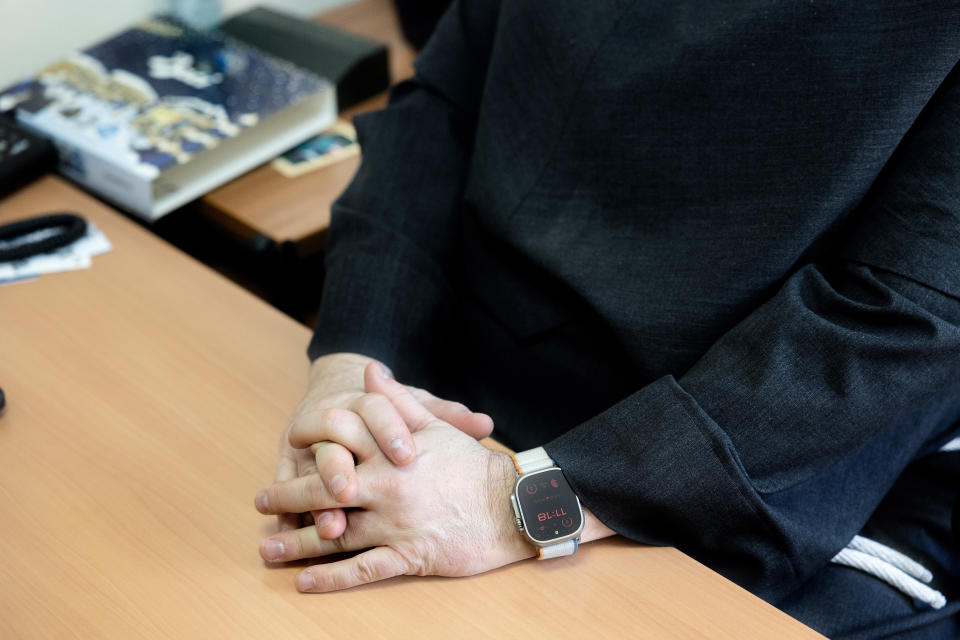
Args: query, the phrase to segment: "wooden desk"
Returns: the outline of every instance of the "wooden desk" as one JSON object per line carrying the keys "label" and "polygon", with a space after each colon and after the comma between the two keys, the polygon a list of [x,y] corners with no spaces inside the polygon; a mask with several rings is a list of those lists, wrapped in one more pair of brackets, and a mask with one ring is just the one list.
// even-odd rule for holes
{"label": "wooden desk", "polygon": [[9,400],[0,427],[0,638],[304,638],[563,637],[784,639],[820,636],[674,549],[640,547],[618,538],[587,544],[576,557],[540,563],[531,559],[481,576],[458,579],[404,577],[339,593],[303,596],[293,589],[296,566],[269,567],[258,558],[258,542],[275,524],[253,510],[253,495],[273,477],[277,437],[305,387],[307,329],[55,177],[46,177],[0,202],[0,222],[49,211],[75,211],[97,222],[115,246],[112,252],[95,258],[90,270],[43,276],[39,280],[0,287],[0,380]]}
{"label": "wooden desk", "polygon": [[[325,233],[330,223],[330,206],[348,185],[359,165],[359,155],[296,178],[287,178],[266,164],[209,193],[202,200],[206,214],[241,237],[266,237],[296,256],[302,257],[322,248]],[[389,49],[391,81],[395,83],[413,75],[414,51],[403,39],[391,0],[363,0],[322,14],[319,21],[353,33],[386,43]],[[340,115],[349,121],[359,113],[384,108],[388,97],[385,93],[355,106]]]}

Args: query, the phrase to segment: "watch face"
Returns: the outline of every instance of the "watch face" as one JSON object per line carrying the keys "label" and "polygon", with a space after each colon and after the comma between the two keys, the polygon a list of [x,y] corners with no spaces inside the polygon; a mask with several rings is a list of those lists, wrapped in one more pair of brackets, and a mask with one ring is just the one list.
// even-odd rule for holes
{"label": "watch face", "polygon": [[559,468],[553,468],[522,475],[516,485],[515,495],[526,532],[535,541],[542,544],[574,537],[582,528],[583,516],[579,501],[567,482]]}

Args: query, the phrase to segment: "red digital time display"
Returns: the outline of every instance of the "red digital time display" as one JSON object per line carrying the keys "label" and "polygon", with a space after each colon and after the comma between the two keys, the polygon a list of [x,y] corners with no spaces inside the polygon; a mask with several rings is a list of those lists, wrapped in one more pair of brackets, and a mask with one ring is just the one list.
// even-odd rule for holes
{"label": "red digital time display", "polygon": [[567,512],[564,508],[560,508],[552,511],[541,512],[537,514],[537,520],[540,522],[544,522],[553,519],[558,518],[562,518],[568,516]]}
{"label": "red digital time display", "polygon": [[522,475],[518,483],[516,494],[518,503],[528,535],[538,542],[545,543],[568,537],[578,531],[582,524],[582,513],[575,495],[559,469],[554,468]]}

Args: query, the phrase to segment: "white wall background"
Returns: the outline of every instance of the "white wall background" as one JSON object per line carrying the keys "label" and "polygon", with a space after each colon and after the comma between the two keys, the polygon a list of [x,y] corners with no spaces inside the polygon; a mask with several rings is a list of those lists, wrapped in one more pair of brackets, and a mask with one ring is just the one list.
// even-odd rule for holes
{"label": "white wall background", "polygon": [[[172,0],[0,0],[0,89],[58,59],[70,51],[83,48],[127,27],[149,14],[163,11],[171,5]],[[230,15],[256,5],[267,5],[290,13],[308,16],[354,0],[219,0],[224,15]]]}

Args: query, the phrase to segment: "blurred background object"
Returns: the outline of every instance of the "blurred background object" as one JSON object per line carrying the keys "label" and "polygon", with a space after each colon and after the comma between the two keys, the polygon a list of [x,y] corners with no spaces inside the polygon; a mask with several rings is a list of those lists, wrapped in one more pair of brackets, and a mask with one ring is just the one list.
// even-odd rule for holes
{"label": "blurred background object", "polygon": [[[5,55],[0,56],[0,88],[5,87],[60,58],[66,52],[79,49],[110,36],[141,20],[144,16],[169,11],[171,0],[85,0],[79,3],[75,0],[0,0],[0,36],[3,40]],[[308,17],[352,2],[352,0],[221,0],[221,16],[230,16],[257,5],[261,5],[289,12],[302,17]]]}
{"label": "blurred background object", "polygon": [[195,29],[206,31],[215,28],[221,21],[223,12],[221,2],[217,0],[168,0],[168,12]]}
{"label": "blurred background object", "polygon": [[395,0],[397,12],[405,39],[417,50],[421,50],[434,30],[441,16],[451,4],[453,0]]}
{"label": "blurred background object", "polygon": [[223,32],[272,55],[282,58],[333,82],[336,86],[338,109],[343,110],[387,90],[390,84],[388,51],[385,45],[373,40],[280,11],[259,6],[229,18],[220,26]]}

